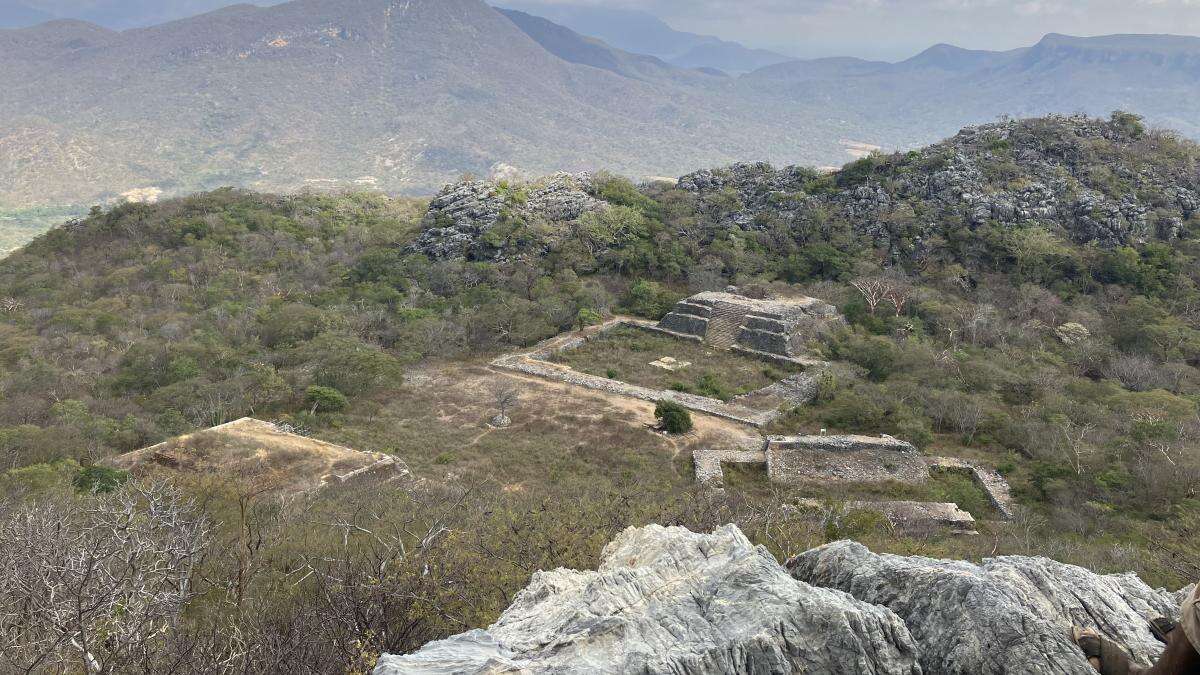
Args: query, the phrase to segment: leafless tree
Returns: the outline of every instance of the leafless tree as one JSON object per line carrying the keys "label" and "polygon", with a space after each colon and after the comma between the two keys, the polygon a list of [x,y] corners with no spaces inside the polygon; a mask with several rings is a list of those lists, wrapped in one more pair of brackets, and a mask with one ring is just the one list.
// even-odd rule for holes
{"label": "leafless tree", "polygon": [[852,286],[862,295],[871,316],[875,316],[879,306],[885,302],[889,303],[894,307],[896,317],[901,316],[906,308],[912,294],[912,286],[902,274],[893,273],[885,275],[861,277],[851,282]]}
{"label": "leafless tree", "polygon": [[515,386],[510,384],[501,384],[494,392],[495,402],[495,406],[501,416],[508,417],[508,413],[516,406],[520,399],[521,395],[520,390]]}
{"label": "leafless tree", "polygon": [[1167,384],[1156,362],[1149,357],[1136,355],[1115,355],[1104,368],[1104,375],[1121,382],[1124,386],[1133,391],[1148,391],[1162,387]]}
{"label": "leafless tree", "polygon": [[875,316],[879,305],[885,301],[890,287],[886,278],[881,276],[872,276],[870,277],[862,277],[854,280],[850,283],[862,296],[867,305],[870,316]]}
{"label": "leafless tree", "polygon": [[207,544],[210,528],[191,503],[167,485],[132,483],[113,494],[77,499],[48,500],[32,504],[0,504],[0,588],[0,670],[7,672],[34,671],[112,673],[152,660],[178,625],[183,608],[192,596],[191,575]]}
{"label": "leafless tree", "polygon": [[1058,439],[1066,452],[1069,463],[1079,476],[1083,474],[1087,458],[1093,454],[1094,450],[1090,442],[1090,437],[1096,426],[1090,422],[1081,423],[1074,420],[1068,415],[1053,415],[1051,422],[1058,434]]}
{"label": "leafless tree", "polygon": [[15,313],[21,310],[24,306],[22,302],[12,297],[6,297],[4,298],[0,298],[0,312],[11,314]]}

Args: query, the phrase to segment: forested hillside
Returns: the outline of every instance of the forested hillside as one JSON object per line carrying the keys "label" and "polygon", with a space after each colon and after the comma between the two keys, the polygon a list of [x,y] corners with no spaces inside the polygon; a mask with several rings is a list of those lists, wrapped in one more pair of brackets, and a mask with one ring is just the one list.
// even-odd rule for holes
{"label": "forested hillside", "polygon": [[[882,549],[972,558],[999,552],[1044,554],[1106,570],[1135,570],[1151,582],[1177,586],[1200,575],[1194,543],[1200,514],[1200,264],[1200,147],[1116,113],[1111,119],[1050,118],[989,124],[918,152],[866,158],[832,174],[757,165],[698,172],[678,182],[638,186],[610,174],[593,175],[581,188],[606,205],[567,221],[534,215],[528,204],[540,183],[512,180],[490,188],[501,214],[464,256],[429,257],[414,246],[423,231],[469,236],[448,213],[426,213],[426,203],[367,194],[277,196],[226,189],[150,205],[125,204],[61,226],[0,262],[0,471],[8,505],[30,500],[87,503],[70,485],[99,459],[243,416],[279,420],[328,440],[401,456],[423,478],[420,491],[333,491],[301,504],[249,503],[226,478],[190,488],[213,519],[217,542],[188,629],[143,658],[158,665],[196,652],[256,669],[303,663],[315,670],[362,667],[381,650],[397,652],[491,621],[537,568],[590,567],[613,534],[631,524],[678,523],[702,529],[733,520],[779,556],[831,538],[852,537]],[[678,480],[680,458],[651,452],[650,431],[619,432],[573,410],[530,432],[550,443],[592,428],[590,447],[496,446],[475,454],[447,442],[452,408],[413,399],[409,383],[475,370],[496,354],[620,313],[659,318],[681,296],[734,283],[748,289],[801,291],[836,304],[849,322],[824,348],[835,367],[822,379],[815,404],[789,411],[770,431],[888,432],[927,451],[984,459],[1007,476],[1023,509],[1017,522],[973,539],[913,540],[869,523],[779,519],[780,494],[732,486],[728,503]],[[380,549],[336,546],[370,515],[412,546],[378,577]],[[311,397],[313,385],[343,393],[346,406],[323,407]],[[258,543],[247,555],[238,527],[249,527]],[[236,642],[247,634],[261,636],[253,649]]]}

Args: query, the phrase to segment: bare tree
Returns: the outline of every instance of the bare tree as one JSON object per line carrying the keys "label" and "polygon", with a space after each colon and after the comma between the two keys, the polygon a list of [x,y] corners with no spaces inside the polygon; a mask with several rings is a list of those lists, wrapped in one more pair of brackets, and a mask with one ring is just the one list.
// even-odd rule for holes
{"label": "bare tree", "polygon": [[879,305],[886,300],[889,289],[887,279],[881,276],[872,276],[870,277],[863,277],[853,280],[851,284],[862,296],[867,305],[870,316],[875,316]]}
{"label": "bare tree", "polygon": [[893,307],[897,318],[902,315],[912,295],[912,286],[902,274],[895,273],[886,275],[861,277],[851,281],[852,286],[862,295],[871,316],[875,316],[879,306],[885,302],[890,303]]}
{"label": "bare tree", "polygon": [[1058,438],[1066,452],[1068,460],[1078,475],[1083,475],[1086,459],[1095,452],[1090,442],[1090,437],[1095,428],[1094,424],[1077,422],[1067,415],[1060,414],[1052,416],[1051,423],[1058,434]]}
{"label": "bare tree", "polygon": [[114,494],[77,500],[65,499],[26,505],[0,504],[0,588],[0,670],[111,673],[151,660],[178,626],[183,607],[193,595],[189,581],[208,541],[209,529],[204,517],[172,487],[132,483]]}
{"label": "bare tree", "polygon": [[495,406],[501,415],[508,416],[508,412],[512,410],[520,400],[521,393],[517,387],[512,385],[501,385],[495,392]]}

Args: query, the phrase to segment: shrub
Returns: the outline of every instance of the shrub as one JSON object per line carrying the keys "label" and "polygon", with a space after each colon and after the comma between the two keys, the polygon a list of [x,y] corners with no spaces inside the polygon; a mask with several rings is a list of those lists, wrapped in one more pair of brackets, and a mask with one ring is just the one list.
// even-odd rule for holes
{"label": "shrub", "polygon": [[712,373],[703,373],[697,379],[695,383],[695,392],[703,396],[719,399],[725,401],[729,400],[732,396],[725,385]]}
{"label": "shrub", "polygon": [[690,412],[685,408],[677,403],[669,401],[658,402],[655,412],[655,417],[660,421],[662,429],[672,434],[682,434],[691,431],[694,427]]}
{"label": "shrub", "polygon": [[349,407],[349,400],[344,394],[334,388],[315,385],[306,388],[306,402],[318,412],[339,412]]}
{"label": "shrub", "polygon": [[672,307],[679,297],[654,282],[639,280],[631,286],[624,300],[624,305],[630,313],[642,317],[655,320],[661,319]]}
{"label": "shrub", "polygon": [[73,482],[74,487],[81,492],[89,494],[106,494],[114,491],[130,479],[130,475],[126,472],[110,468],[95,466],[83,468]]}
{"label": "shrub", "polygon": [[843,338],[832,343],[831,347],[835,358],[846,360],[865,369],[871,381],[882,382],[897,368],[898,353],[895,345],[888,339],[876,336],[865,336],[854,334],[847,334]]}

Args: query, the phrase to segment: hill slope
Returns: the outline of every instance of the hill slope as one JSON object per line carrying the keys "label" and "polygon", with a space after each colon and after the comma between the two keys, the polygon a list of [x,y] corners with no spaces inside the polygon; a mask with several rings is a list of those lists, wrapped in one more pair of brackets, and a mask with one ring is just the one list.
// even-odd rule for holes
{"label": "hill slope", "polygon": [[[214,653],[246,672],[366,671],[378,652],[399,653],[495,620],[537,569],[596,567],[603,545],[628,526],[671,521],[702,532],[733,522],[780,557],[845,537],[880,550],[972,559],[1008,554],[1047,555],[1102,571],[1138,570],[1148,583],[1176,588],[1200,576],[1195,539],[1200,495],[1200,215],[1185,195],[1196,192],[1200,148],[1119,116],[1111,120],[1056,118],[990,124],[915,152],[869,158],[828,176],[809,169],[749,166],[707,171],[640,188],[610,174],[539,184],[473,182],[461,196],[434,205],[376,195],[272,195],[223,190],[153,204],[124,204],[55,229],[0,262],[0,502],[5,507],[49,490],[64,491],[47,533],[87,511],[88,466],[112,456],[250,414],[341,446],[399,456],[412,468],[421,490],[330,491],[302,508],[252,508],[262,542],[248,563],[237,506],[247,502],[235,475],[196,475],[197,503],[212,504],[220,541],[196,589],[205,596],[186,614],[184,642],[155,639],[155,655],[136,656],[154,672],[208,667]],[[732,284],[751,292],[813,296],[835,303],[848,322],[815,345],[830,363],[811,402],[789,410],[761,433],[891,434],[938,455],[985,463],[1005,474],[1021,523],[987,530],[985,536],[910,539],[869,511],[838,517],[836,507],[803,512],[791,506],[803,497],[934,497],[977,512],[991,508],[967,477],[933,480],[927,485],[769,485],[754,471],[728,471],[723,495],[694,486],[691,451],[745,440],[746,430],[697,414],[694,434],[668,437],[653,430],[653,406],[617,396],[573,395],[558,385],[508,377],[485,366],[496,357],[615,314],[659,318],[683,296]],[[489,255],[432,258],[413,249],[428,233],[454,235],[466,214]],[[732,391],[727,377],[696,357],[677,386]],[[354,523],[380,536],[405,536],[384,577],[371,534],[345,534]],[[490,428],[499,400],[517,388],[508,428]],[[621,358],[598,369],[620,378]],[[0,649],[3,663],[23,650]],[[333,589],[326,579],[357,579]],[[640,365],[654,356],[631,349]]]}
{"label": "hill slope", "polygon": [[348,183],[428,193],[449,177],[465,171],[483,172],[500,159],[533,170],[606,166],[633,173],[657,173],[768,150],[772,128],[746,107],[715,98],[706,88],[664,86],[562,61],[479,0],[417,0],[401,4],[384,0],[299,0],[272,8],[237,6],[177,23],[114,34],[79,23],[57,23],[4,34],[0,83],[7,93],[0,105],[3,123],[0,205],[92,200],[148,185],[175,192],[229,183],[267,188]]}
{"label": "hill slope", "polygon": [[696,167],[756,159],[781,164],[837,165],[873,146],[901,148],[927,144],[964,125],[1011,114],[1085,111],[1105,115],[1117,107],[1145,114],[1148,122],[1200,136],[1200,103],[1192,94],[1200,84],[1200,39],[1159,36],[1119,36],[1087,39],[1049,36],[1035,47],[1003,53],[975,52],[942,45],[899,64],[846,59],[787,62],[735,78],[675,66],[655,57],[625,52],[540,18],[515,12],[506,16],[476,0],[394,2],[389,0],[299,0],[272,7],[238,6],[177,22],[119,33],[79,21],[57,21],[22,30],[0,32],[0,224],[4,248],[40,227],[30,208],[85,211],[88,205],[120,197],[149,198],[229,185],[268,190],[352,187],[425,195],[462,173],[486,174],[497,163],[513,164],[529,174],[607,168],[630,176],[677,175]]}
{"label": "hill slope", "polygon": [[675,30],[660,19],[646,12],[634,10],[586,5],[519,1],[502,3],[532,15],[546,18],[584,35],[599,39],[619,49],[634,53],[652,55],[683,68],[708,68],[736,74],[748,72],[767,65],[788,61],[789,57],[768,50],[748,48],[738,43],[722,40],[716,37]]}

